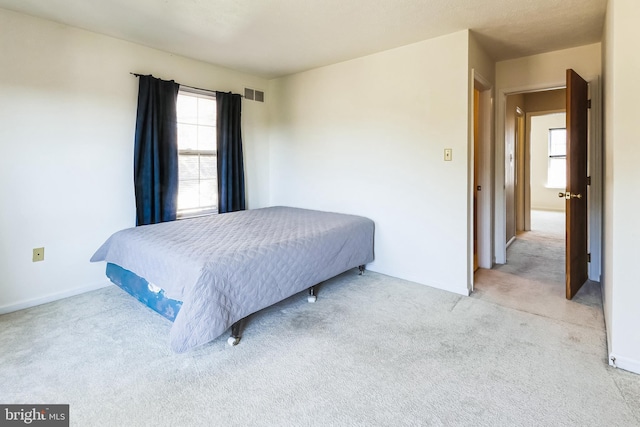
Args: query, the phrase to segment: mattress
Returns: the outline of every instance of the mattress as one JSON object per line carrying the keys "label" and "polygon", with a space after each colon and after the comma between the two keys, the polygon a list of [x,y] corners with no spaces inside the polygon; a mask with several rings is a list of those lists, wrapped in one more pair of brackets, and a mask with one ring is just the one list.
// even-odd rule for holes
{"label": "mattress", "polygon": [[182,305],[182,301],[175,300],[167,297],[163,289],[138,276],[134,273],[111,263],[107,263],[106,272],[107,277],[115,284],[124,290],[139,301],[172,322],[174,321]]}
{"label": "mattress", "polygon": [[131,228],[114,233],[95,253],[91,261],[105,261],[129,271],[162,289],[166,297],[183,303],[175,318],[170,337],[171,347],[175,352],[182,352],[215,339],[237,321],[255,312],[350,269],[373,261],[374,224],[372,220],[359,216],[286,207],[272,207],[182,220]]}

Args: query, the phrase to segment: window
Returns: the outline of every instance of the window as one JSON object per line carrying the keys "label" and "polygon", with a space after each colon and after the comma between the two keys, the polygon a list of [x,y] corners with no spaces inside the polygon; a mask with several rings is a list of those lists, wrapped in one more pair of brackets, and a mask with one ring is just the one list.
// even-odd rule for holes
{"label": "window", "polygon": [[213,94],[180,89],[177,99],[178,154],[179,168],[178,209],[178,218],[213,213],[217,213],[217,167],[216,144],[216,100]]}
{"label": "window", "polygon": [[554,128],[549,130],[548,166],[547,187],[554,188],[560,188],[564,189],[566,186],[566,128]]}

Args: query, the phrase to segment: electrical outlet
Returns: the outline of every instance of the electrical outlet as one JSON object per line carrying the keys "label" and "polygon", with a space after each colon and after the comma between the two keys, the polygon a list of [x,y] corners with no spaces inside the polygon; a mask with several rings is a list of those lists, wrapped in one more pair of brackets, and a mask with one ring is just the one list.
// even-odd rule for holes
{"label": "electrical outlet", "polygon": [[44,259],[44,247],[40,247],[42,248],[34,248],[33,251],[33,262],[43,261]]}
{"label": "electrical outlet", "polygon": [[445,149],[444,150],[444,160],[447,161],[452,161],[452,150],[451,148],[447,148]]}

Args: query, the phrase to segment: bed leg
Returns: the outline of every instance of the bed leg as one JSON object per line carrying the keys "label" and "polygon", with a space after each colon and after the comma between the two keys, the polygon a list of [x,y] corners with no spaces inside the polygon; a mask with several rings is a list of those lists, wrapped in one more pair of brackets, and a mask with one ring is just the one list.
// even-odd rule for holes
{"label": "bed leg", "polygon": [[309,293],[307,299],[309,303],[315,303],[317,299],[317,297],[315,291],[315,286],[313,286],[309,288]]}
{"label": "bed leg", "polygon": [[364,275],[365,269],[365,265],[361,265],[358,267],[359,271],[359,275]]}
{"label": "bed leg", "polygon": [[231,328],[231,335],[228,339],[227,342],[230,346],[234,346],[238,344],[239,343],[241,339],[242,329],[244,319],[241,319],[233,324]]}

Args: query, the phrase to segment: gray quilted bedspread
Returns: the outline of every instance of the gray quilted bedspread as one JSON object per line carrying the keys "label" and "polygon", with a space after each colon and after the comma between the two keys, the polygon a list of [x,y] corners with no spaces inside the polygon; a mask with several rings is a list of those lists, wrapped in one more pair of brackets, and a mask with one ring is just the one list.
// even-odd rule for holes
{"label": "gray quilted bedspread", "polygon": [[107,261],[130,271],[164,289],[166,296],[184,302],[171,330],[171,348],[178,353],[215,339],[240,319],[354,267],[373,261],[374,222],[369,219],[357,216],[284,207],[267,208],[201,217],[126,229],[113,234],[94,254],[90,261]]}

